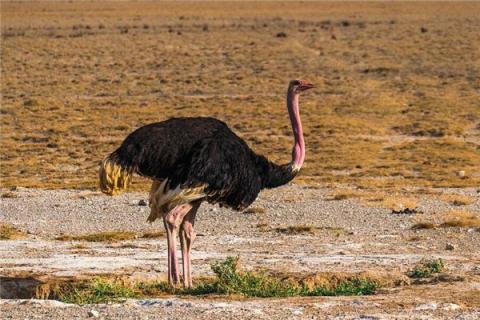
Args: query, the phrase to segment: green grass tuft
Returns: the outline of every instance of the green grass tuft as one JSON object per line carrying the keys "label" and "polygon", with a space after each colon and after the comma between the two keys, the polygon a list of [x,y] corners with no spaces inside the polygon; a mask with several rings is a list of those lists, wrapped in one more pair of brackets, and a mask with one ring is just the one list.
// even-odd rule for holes
{"label": "green grass tuft", "polygon": [[128,298],[139,298],[140,294],[128,285],[117,280],[110,280],[99,278],[94,279],[80,284],[68,284],[60,289],[57,289],[55,293],[60,301],[68,303],[83,304],[87,304],[111,302],[116,302],[124,300]]}
{"label": "green grass tuft", "polygon": [[214,285],[216,292],[222,294],[239,294],[251,297],[283,297],[299,295],[301,292],[301,288],[294,284],[282,281],[277,278],[262,274],[255,274],[251,272],[237,272],[239,257],[228,257],[225,261],[212,264],[212,269],[216,275],[218,280]]}
{"label": "green grass tuft", "polygon": [[428,260],[422,262],[407,273],[408,276],[412,278],[426,278],[431,276],[435,273],[437,273],[441,272],[444,268],[444,264],[442,259],[431,259],[433,260]]}
{"label": "green grass tuft", "polygon": [[316,287],[312,290],[308,291],[305,295],[310,296],[350,296],[371,295],[375,294],[379,286],[377,282],[367,279],[352,279],[354,280],[344,281],[335,287]]}

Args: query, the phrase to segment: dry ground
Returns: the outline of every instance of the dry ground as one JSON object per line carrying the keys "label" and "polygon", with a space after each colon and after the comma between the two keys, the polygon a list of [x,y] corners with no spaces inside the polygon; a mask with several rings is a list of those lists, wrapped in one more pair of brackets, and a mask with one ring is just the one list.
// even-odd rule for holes
{"label": "dry ground", "polygon": [[[354,199],[333,200],[330,190],[293,185],[263,192],[251,211],[242,213],[209,205],[201,205],[196,226],[198,236],[192,253],[195,281],[212,274],[209,264],[229,256],[240,256],[244,270],[264,271],[284,275],[312,283],[317,283],[356,276],[366,277],[381,282],[383,286],[376,295],[360,297],[322,297],[270,299],[231,297],[184,297],[166,296],[114,305],[65,306],[5,300],[1,304],[6,316],[16,319],[32,314],[39,317],[82,318],[93,308],[106,318],[185,317],[203,319],[231,317],[240,318],[341,318],[376,317],[381,319],[398,318],[450,318],[456,316],[474,319],[480,315],[480,253],[477,246],[480,241],[480,200],[475,189],[435,190],[444,196],[474,199],[467,205],[457,205],[428,194],[417,197],[416,213],[396,214],[390,209],[372,206]],[[161,223],[148,224],[144,221],[148,215],[148,207],[138,205],[146,193],[130,193],[112,198],[101,194],[83,191],[19,189],[15,191],[4,191],[16,195],[3,199],[0,208],[0,220],[24,231],[22,239],[0,241],[0,274],[3,278],[0,294],[31,298],[33,285],[49,286],[59,279],[80,279],[101,275],[126,277],[131,280],[166,280],[166,239],[128,238],[122,241],[100,242],[54,240],[66,234],[73,236],[109,231],[133,231],[139,235],[161,229]],[[444,272],[425,279],[411,279],[406,274],[423,259],[442,258],[445,264]],[[471,224],[460,226],[442,225],[458,208],[472,215]],[[439,225],[432,229],[414,229],[419,221],[432,222]]]}
{"label": "dry ground", "polygon": [[319,87],[302,97],[301,105],[307,144],[307,162],[299,181],[318,184],[350,183],[366,187],[394,188],[401,185],[446,186],[480,186],[480,72],[480,3],[374,3],[270,2],[266,3],[110,2],[56,2],[2,2],[2,46],[1,171],[2,185],[57,188],[95,188],[97,162],[114,149],[129,132],[141,125],[175,116],[214,116],[224,120],[256,150],[276,160],[287,161],[292,141],[285,105],[285,90],[289,78],[307,78]]}
{"label": "dry ground", "polygon": [[[96,307],[104,318],[166,317],[229,318],[312,317],[447,318],[459,315],[473,319],[480,315],[479,253],[480,117],[480,4],[473,2],[449,3],[247,2],[52,2],[1,2],[1,70],[0,148],[1,208],[1,232],[21,239],[0,241],[1,276],[26,275],[74,276],[102,273],[117,273],[132,276],[164,277],[166,241],[138,239],[109,243],[57,241],[55,237],[115,230],[133,231],[140,235],[158,229],[143,222],[149,208],[135,204],[146,194],[132,193],[111,199],[96,193],[97,164],[102,157],[114,150],[127,134],[141,125],[175,116],[215,116],[226,122],[256,150],[278,161],[288,161],[292,141],[284,99],[288,79],[305,77],[319,86],[302,97],[301,106],[307,145],[306,166],[296,181],[305,185],[264,192],[248,214],[203,205],[198,224],[200,235],[194,247],[195,276],[210,275],[209,262],[239,253],[246,268],[295,273],[305,276],[329,271],[336,275],[365,272],[399,281],[371,297],[277,299],[234,301],[226,298],[178,299],[174,297],[109,306],[60,307],[32,302],[1,300],[2,317],[85,318],[89,310]],[[405,272],[424,257],[440,257],[446,261],[446,273],[418,285],[406,279]],[[148,184],[138,177],[132,190],[145,190]],[[390,213],[408,208],[414,211],[407,214]],[[302,234],[284,234],[293,230],[305,230]],[[38,189],[9,189],[14,186]],[[84,189],[47,191],[51,189]]]}

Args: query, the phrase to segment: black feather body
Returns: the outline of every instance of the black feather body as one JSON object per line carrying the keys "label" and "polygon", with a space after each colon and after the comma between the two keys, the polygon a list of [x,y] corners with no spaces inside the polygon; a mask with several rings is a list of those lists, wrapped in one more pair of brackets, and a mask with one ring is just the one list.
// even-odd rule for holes
{"label": "black feather body", "polygon": [[158,180],[168,179],[168,188],[173,189],[178,186],[182,189],[205,186],[206,200],[212,203],[219,203],[238,210],[244,209],[254,201],[262,188],[273,188],[287,183],[294,178],[296,173],[290,164],[278,165],[268,160],[264,156],[258,155],[223,122],[213,118],[198,117],[194,118],[173,118],[166,121],[151,124],[141,127],[130,134],[116,151],[111,154],[109,158],[120,166],[138,174]]}

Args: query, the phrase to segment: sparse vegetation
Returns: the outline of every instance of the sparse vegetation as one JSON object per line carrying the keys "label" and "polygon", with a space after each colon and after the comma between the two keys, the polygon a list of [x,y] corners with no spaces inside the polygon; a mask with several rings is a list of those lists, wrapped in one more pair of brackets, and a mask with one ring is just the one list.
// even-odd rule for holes
{"label": "sparse vegetation", "polygon": [[225,261],[213,263],[211,267],[216,276],[216,279],[205,279],[193,289],[174,288],[169,286],[166,282],[130,282],[118,279],[110,279],[96,278],[89,281],[74,283],[68,283],[55,287],[51,293],[42,293],[42,298],[54,297],[64,302],[80,304],[120,301],[129,298],[136,298],[158,296],[167,294],[196,295],[216,294],[227,295],[240,295],[248,297],[281,297],[304,296],[329,296],[352,295],[370,295],[375,294],[380,285],[376,281],[363,278],[357,278],[341,281],[331,285],[308,287],[302,283],[261,273],[243,272],[238,270],[239,257],[228,257]]}
{"label": "sparse vegetation", "polygon": [[0,240],[12,240],[21,239],[25,237],[26,237],[26,233],[12,226],[12,225],[1,223],[0,226]]}
{"label": "sparse vegetation", "polygon": [[456,194],[443,194],[438,196],[438,199],[448,202],[453,205],[458,206],[463,206],[471,204],[475,201],[472,197]]}
{"label": "sparse vegetation", "polygon": [[274,229],[279,233],[287,234],[291,235],[300,234],[311,234],[315,231],[315,227],[308,225],[291,225],[293,226],[282,227],[278,227]]}
{"label": "sparse vegetation", "polygon": [[437,226],[433,223],[429,222],[418,222],[412,226],[412,229],[416,230],[427,229],[435,229],[436,227]]}
{"label": "sparse vegetation", "polygon": [[472,227],[480,227],[480,216],[474,213],[466,211],[453,210],[441,214],[443,222],[438,223],[428,222],[419,222],[412,226],[412,229],[432,229],[440,227],[442,228],[455,227],[463,227],[467,228]]}
{"label": "sparse vegetation", "polygon": [[72,249],[76,249],[81,250],[90,248],[84,243],[78,243],[73,245],[72,245],[68,248]]}
{"label": "sparse vegetation", "polygon": [[250,207],[243,211],[243,213],[256,214],[262,214],[266,212],[266,210],[264,208],[260,207]]}
{"label": "sparse vegetation", "polygon": [[140,238],[148,239],[161,238],[166,237],[166,235],[165,231],[155,231],[153,232],[146,232],[141,235]]}
{"label": "sparse vegetation", "polygon": [[480,219],[474,216],[472,216],[468,217],[456,218],[444,221],[440,226],[441,227],[480,227]]}
{"label": "sparse vegetation", "polygon": [[480,214],[472,212],[460,210],[452,210],[443,214],[443,223],[440,224],[441,227],[480,227]]}
{"label": "sparse vegetation", "polygon": [[[285,83],[292,74],[304,74],[319,87],[302,102],[304,130],[307,142],[307,163],[295,181],[329,186],[343,184],[367,188],[388,190],[399,186],[456,187],[480,185],[480,156],[478,149],[478,82],[471,75],[471,61],[476,61],[477,28],[463,28],[448,16],[454,11],[459,18],[470,15],[478,6],[422,4],[429,30],[441,30],[436,32],[406,34],[423,27],[401,8],[410,8],[411,4],[391,4],[392,15],[378,14],[378,9],[372,4],[353,5],[338,3],[328,8],[315,2],[307,2],[299,6],[291,2],[281,6],[266,2],[255,4],[255,15],[246,3],[203,3],[201,9],[183,2],[168,2],[159,7],[131,1],[114,8],[112,4],[86,3],[59,8],[59,2],[8,2],[2,4],[2,96],[0,153],[2,157],[1,183],[3,187],[15,186],[94,189],[97,185],[96,162],[116,147],[129,132],[141,125],[175,116],[211,115],[225,121],[258,152],[268,155],[274,161],[284,162],[290,156],[291,134],[283,106]],[[55,26],[45,25],[43,11],[56,16]],[[133,183],[132,190],[146,189],[148,184],[138,177]],[[52,64],[46,51],[55,50],[56,61],[72,61],[67,64]],[[276,47],[276,54],[286,59],[271,59],[272,41]],[[360,57],[352,39],[364,44]],[[438,68],[433,59],[441,60],[446,68]],[[374,39],[362,27],[376,31]],[[325,45],[331,35],[336,45]],[[222,26],[210,17],[222,17]],[[361,12],[362,20],[349,18]],[[295,18],[277,20],[286,14]],[[151,71],[162,67],[161,75]],[[457,46],[443,45],[454,40]],[[111,8],[116,14],[104,15]],[[185,18],[179,22],[179,11]],[[378,48],[383,50],[380,62]],[[321,75],[310,70],[322,70]],[[158,24],[159,15],[164,23]]]}
{"label": "sparse vegetation", "polygon": [[348,231],[343,228],[339,227],[322,227],[318,229],[321,229],[328,230],[332,235],[338,237],[342,235],[349,235],[354,234],[350,231]]}
{"label": "sparse vegetation", "polygon": [[59,236],[54,239],[64,241],[76,241],[99,242],[109,242],[129,240],[133,240],[139,238],[149,239],[165,237],[165,232],[161,231],[151,232],[147,232],[140,234],[134,232],[126,231],[105,231],[103,232],[93,233],[82,235],[78,235],[74,236],[70,235],[65,235]]}
{"label": "sparse vegetation", "polygon": [[59,236],[54,239],[64,241],[76,241],[99,242],[118,241],[127,240],[131,240],[136,238],[136,234],[134,232],[120,231],[104,231],[106,232],[101,232],[82,235],[74,236],[69,235],[65,235]]}
{"label": "sparse vegetation", "polygon": [[256,226],[259,231],[264,232],[268,231],[270,229],[268,223],[262,222],[263,223],[258,223]]}
{"label": "sparse vegetation", "polygon": [[100,278],[95,278],[95,279],[88,281],[76,283],[68,283],[55,288],[53,292],[54,297],[61,301],[68,303],[83,304],[101,303],[110,302],[116,302],[130,298],[139,298],[140,296],[139,292],[126,283],[119,280],[111,280]]}
{"label": "sparse vegetation", "polygon": [[400,212],[407,209],[412,210],[416,210],[417,206],[418,206],[417,201],[416,199],[408,197],[394,196],[385,196],[383,200],[382,200],[378,203],[375,204],[375,206],[380,206],[391,210],[394,211]]}
{"label": "sparse vegetation", "polygon": [[1,198],[17,198],[20,196],[16,193],[12,192],[6,192],[1,194]]}
{"label": "sparse vegetation", "polygon": [[423,261],[420,264],[416,265],[413,269],[408,272],[407,273],[408,276],[412,278],[426,278],[432,276],[433,274],[441,272],[444,268],[444,264],[442,259],[433,259],[429,260]]}
{"label": "sparse vegetation", "polygon": [[363,197],[361,196],[366,196],[366,192],[362,192],[357,190],[352,190],[346,189],[348,190],[342,190],[336,191],[329,193],[329,197],[328,200],[337,201],[351,199],[357,199]]}

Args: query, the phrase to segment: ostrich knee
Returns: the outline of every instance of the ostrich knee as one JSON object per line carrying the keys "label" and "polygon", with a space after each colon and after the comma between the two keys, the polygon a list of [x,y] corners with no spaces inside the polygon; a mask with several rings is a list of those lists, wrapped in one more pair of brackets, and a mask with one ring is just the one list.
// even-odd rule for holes
{"label": "ostrich knee", "polygon": [[187,239],[188,245],[189,245],[194,241],[196,237],[196,233],[194,230],[193,225],[192,223],[188,221],[189,222],[184,222],[182,228],[183,226],[183,230]]}

